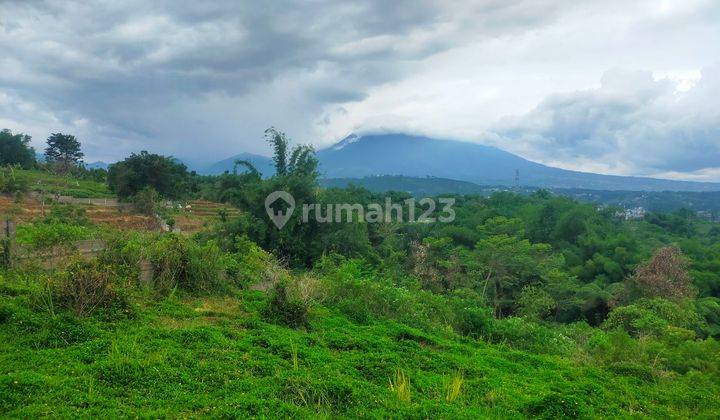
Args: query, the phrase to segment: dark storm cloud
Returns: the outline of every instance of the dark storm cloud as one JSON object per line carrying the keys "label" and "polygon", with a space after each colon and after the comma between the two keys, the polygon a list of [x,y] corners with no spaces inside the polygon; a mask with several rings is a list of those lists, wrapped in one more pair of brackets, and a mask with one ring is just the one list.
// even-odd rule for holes
{"label": "dark storm cloud", "polygon": [[654,80],[651,73],[614,71],[606,73],[600,88],[548,97],[534,110],[524,116],[505,119],[495,126],[495,132],[506,141],[524,144],[527,154],[539,160],[553,159],[568,162],[575,160],[593,160],[626,164],[631,163],[636,173],[693,172],[720,167],[720,110],[707,105],[716,102],[720,91],[720,68],[704,69],[700,82],[687,92],[677,92],[675,84],[668,80]]}
{"label": "dark storm cloud", "polygon": [[[202,161],[217,160],[242,151],[265,152],[262,133],[267,126],[276,125],[301,142],[326,143],[353,130],[367,130],[379,126],[394,130],[423,125],[439,137],[461,132],[476,140],[498,116],[523,114],[549,93],[587,87],[587,73],[596,83],[600,70],[615,67],[615,58],[625,57],[629,68],[643,67],[631,57],[650,51],[664,34],[663,53],[647,55],[650,69],[697,70],[716,49],[710,41],[717,38],[718,2],[690,0],[691,6],[644,1],[627,4],[619,0],[577,2],[568,0],[402,1],[215,1],[211,2],[145,1],[0,1],[0,126],[30,132],[39,146],[50,132],[64,130],[80,136],[87,156],[115,160],[133,151],[147,149]],[[506,119],[492,127],[500,146],[537,160],[571,164],[576,161],[602,162],[608,168],[617,160],[623,172],[691,171],[718,168],[718,120],[709,104],[717,104],[717,71],[708,69],[693,90],[678,95],[672,82],[653,79],[650,74],[608,73],[599,89],[551,95],[525,116]],[[504,111],[479,123],[478,114],[501,107]],[[554,90],[540,89],[546,81],[556,80]]]}
{"label": "dark storm cloud", "polygon": [[[202,137],[211,151],[238,139],[232,128],[251,129],[245,137],[257,138],[263,126],[282,124],[302,133],[313,120],[321,118],[323,106],[363,100],[370,88],[401,78],[417,61],[461,43],[468,28],[491,35],[551,20],[551,13],[537,13],[536,1],[493,1],[472,5],[450,6],[443,2],[400,1],[332,1],[290,2],[184,2],[168,1],[146,2],[0,1],[0,66],[0,90],[45,111],[72,130],[79,120],[93,139],[88,146],[119,154],[148,142],[164,151],[187,153],[186,141]],[[278,115],[234,115],[256,120],[233,125],[217,119],[225,112],[210,103],[235,98],[234,106],[241,110],[247,107],[242,101],[251,100],[253,106],[270,110],[293,108],[295,113],[284,109],[283,121],[271,121]],[[257,90],[268,91],[259,104]],[[174,130],[179,124],[188,130]]]}

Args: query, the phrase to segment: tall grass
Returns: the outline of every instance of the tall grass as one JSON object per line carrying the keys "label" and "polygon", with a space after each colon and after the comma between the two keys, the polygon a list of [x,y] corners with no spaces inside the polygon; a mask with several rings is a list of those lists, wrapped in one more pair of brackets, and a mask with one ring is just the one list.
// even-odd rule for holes
{"label": "tall grass", "polygon": [[395,379],[391,378],[389,381],[389,386],[390,390],[394,393],[399,400],[405,403],[410,403],[411,399],[411,395],[410,382],[409,378],[402,370],[398,369],[395,373]]}
{"label": "tall grass", "polygon": [[465,381],[463,372],[457,370],[449,380],[446,386],[446,402],[451,403],[455,401],[462,393],[462,387]]}

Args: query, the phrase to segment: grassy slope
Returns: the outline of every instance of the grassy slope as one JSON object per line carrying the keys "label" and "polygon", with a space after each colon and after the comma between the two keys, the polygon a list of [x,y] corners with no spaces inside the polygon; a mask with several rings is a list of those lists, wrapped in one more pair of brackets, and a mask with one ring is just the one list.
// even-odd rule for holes
{"label": "grassy slope", "polygon": [[53,194],[57,193],[81,198],[109,198],[113,196],[106,184],[88,180],[80,180],[67,176],[55,175],[45,171],[33,170],[15,170],[16,174],[27,178],[32,191],[43,192]]}
{"label": "grassy slope", "polygon": [[[263,322],[258,314],[266,298],[261,292],[242,292],[233,297],[170,299],[144,305],[132,319],[76,321],[61,317],[50,319],[47,314],[24,309],[24,286],[4,283],[0,289],[0,412],[12,417],[61,416],[138,416],[147,417],[316,415],[385,417],[390,416],[468,418],[480,416],[497,417],[579,415],[595,416],[712,417],[720,405],[719,386],[695,374],[654,379],[621,375],[556,356],[535,355],[494,344],[448,335],[429,334],[390,321],[358,326],[324,307],[314,309],[311,331],[291,329]],[[389,389],[388,382],[399,367],[409,375],[412,391],[411,403],[402,403]],[[445,387],[452,374],[460,369],[466,375],[461,397],[453,403],[445,402]],[[293,349],[297,350],[297,370],[293,366]]]}

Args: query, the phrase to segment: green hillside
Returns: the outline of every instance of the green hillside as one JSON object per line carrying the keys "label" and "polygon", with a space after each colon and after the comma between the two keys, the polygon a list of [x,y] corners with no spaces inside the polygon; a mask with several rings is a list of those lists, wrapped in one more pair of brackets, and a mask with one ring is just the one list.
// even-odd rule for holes
{"label": "green hillside", "polygon": [[[560,328],[547,327],[512,318],[496,324],[487,337],[471,338],[455,334],[447,323],[447,301],[423,293],[344,276],[359,268],[346,262],[344,268],[334,269],[317,279],[307,326],[297,329],[272,322],[267,310],[272,298],[262,292],[245,290],[198,298],[181,292],[156,301],[146,293],[136,294],[129,306],[121,305],[90,318],[77,318],[63,312],[51,313],[41,304],[42,290],[26,277],[5,273],[0,284],[3,302],[0,312],[0,410],[10,417],[237,417],[319,416],[324,417],[544,417],[715,417],[720,406],[720,386],[717,380],[718,346],[713,342],[699,343],[668,361],[652,349],[655,344],[607,334],[581,324]],[[370,288],[370,313],[361,307],[368,305],[342,296],[339,285]],[[392,389],[390,382],[397,383],[398,370],[409,382],[407,394]],[[433,310],[414,312],[425,304],[441,308],[436,314]],[[457,393],[451,392],[453,381],[460,386]],[[241,265],[258,263],[243,258]]]}
{"label": "green hillside", "polygon": [[96,180],[89,178],[80,178],[76,176],[55,174],[44,170],[31,170],[3,168],[0,177],[3,179],[12,179],[16,182],[24,186],[27,190],[47,194],[57,194],[81,198],[108,198],[113,196],[105,182]]}

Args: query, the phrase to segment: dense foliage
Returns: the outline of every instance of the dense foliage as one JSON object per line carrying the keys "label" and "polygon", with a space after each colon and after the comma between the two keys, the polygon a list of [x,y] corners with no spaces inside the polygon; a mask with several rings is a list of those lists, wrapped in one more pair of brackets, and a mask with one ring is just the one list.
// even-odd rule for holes
{"label": "dense foliage", "polygon": [[29,144],[32,138],[28,135],[20,133],[13,134],[9,129],[3,129],[0,133],[0,166],[11,165],[16,165],[26,169],[32,168],[36,161],[34,149]]}
{"label": "dense foliage", "polygon": [[138,154],[133,154],[124,160],[109,166],[107,179],[110,189],[122,198],[129,198],[146,188],[151,187],[164,197],[169,198],[178,198],[186,191],[188,175],[186,166],[172,158],[142,151]]}
{"label": "dense foliage", "polygon": [[80,165],[85,154],[81,150],[81,144],[74,135],[59,133],[52,133],[47,140],[47,146],[45,150],[45,159],[47,163],[55,166],[62,172],[66,172]]}

